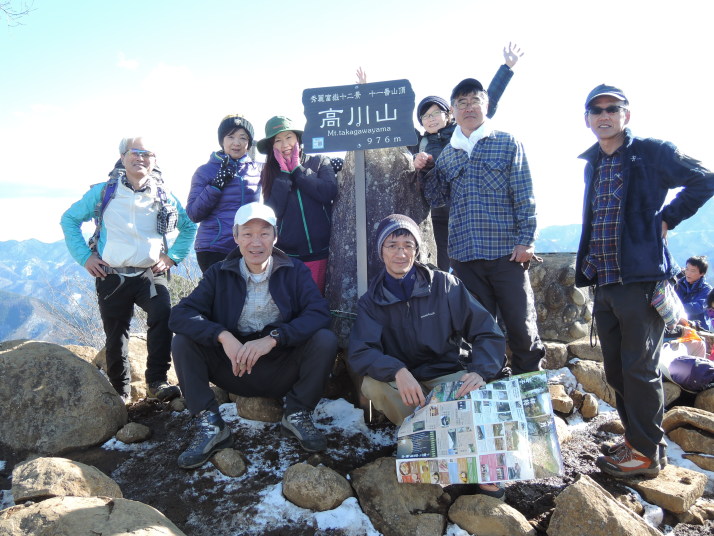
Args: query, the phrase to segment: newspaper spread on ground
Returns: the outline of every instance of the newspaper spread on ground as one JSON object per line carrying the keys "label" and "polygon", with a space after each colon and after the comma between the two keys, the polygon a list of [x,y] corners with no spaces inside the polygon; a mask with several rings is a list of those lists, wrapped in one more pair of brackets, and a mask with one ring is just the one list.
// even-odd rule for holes
{"label": "newspaper spread on ground", "polygon": [[437,385],[429,394],[423,407],[419,407],[403,423],[398,431],[396,470],[399,482],[410,483],[432,483],[444,485],[470,483],[483,483],[543,478],[560,474],[562,470],[562,460],[552,410],[546,372],[533,372],[495,381],[459,399],[454,397],[462,382],[450,382]]}

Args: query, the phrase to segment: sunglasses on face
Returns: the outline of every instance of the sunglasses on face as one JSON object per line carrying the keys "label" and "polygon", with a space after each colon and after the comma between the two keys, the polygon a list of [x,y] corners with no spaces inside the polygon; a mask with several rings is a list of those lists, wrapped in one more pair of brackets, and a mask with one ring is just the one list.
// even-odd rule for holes
{"label": "sunglasses on face", "polygon": [[156,155],[152,152],[146,150],[134,149],[130,149],[124,154],[128,153],[133,156],[140,158],[145,158],[149,159],[151,158],[155,158]]}
{"label": "sunglasses on face", "polygon": [[595,116],[600,115],[604,112],[611,115],[617,113],[621,110],[626,110],[625,106],[615,105],[611,105],[604,108],[597,106],[593,106],[588,109],[587,114]]}

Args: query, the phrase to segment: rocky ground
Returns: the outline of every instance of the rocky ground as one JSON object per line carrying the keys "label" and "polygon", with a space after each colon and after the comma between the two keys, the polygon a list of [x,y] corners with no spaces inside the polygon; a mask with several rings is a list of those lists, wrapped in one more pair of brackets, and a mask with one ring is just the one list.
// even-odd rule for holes
{"label": "rocky ground", "polygon": [[[183,471],[176,466],[176,458],[188,442],[189,412],[176,413],[157,401],[143,400],[129,407],[130,420],[147,425],[153,431],[150,441],[127,447],[113,439],[104,446],[63,454],[68,458],[94,466],[113,478],[120,486],[125,498],[136,500],[157,508],[188,535],[205,536],[218,534],[279,536],[356,534],[338,529],[319,530],[309,512],[270,502],[267,496],[280,482],[287,467],[298,462],[321,463],[344,475],[380,457],[395,455],[395,428],[390,424],[371,424],[359,431],[359,412],[353,424],[333,423],[334,410],[318,411],[318,423],[328,434],[329,450],[321,455],[310,455],[302,451],[293,439],[281,437],[278,423],[259,423],[238,418],[234,404],[222,405],[222,410],[236,437],[236,448],[242,452],[248,463],[248,473],[235,479],[222,476],[210,463],[194,471]],[[602,424],[613,418],[613,414],[602,414],[588,423],[570,427],[573,437],[562,450],[565,471],[563,476],[544,480],[511,483],[507,487],[506,502],[524,514],[541,535],[545,535],[556,496],[580,474],[587,474],[614,495],[628,494],[629,490],[623,484],[601,474],[594,466],[599,444],[613,436],[599,430]],[[665,516],[663,528],[667,534],[681,536],[714,534],[714,523],[704,527],[679,523],[674,517]],[[25,458],[17,453],[0,451],[0,459],[7,462],[0,472],[0,489],[11,489],[9,477],[15,464]],[[446,489],[453,497],[474,491],[470,486],[452,486]],[[330,403],[344,408],[350,406],[343,400]],[[452,534],[465,534],[453,526]]]}

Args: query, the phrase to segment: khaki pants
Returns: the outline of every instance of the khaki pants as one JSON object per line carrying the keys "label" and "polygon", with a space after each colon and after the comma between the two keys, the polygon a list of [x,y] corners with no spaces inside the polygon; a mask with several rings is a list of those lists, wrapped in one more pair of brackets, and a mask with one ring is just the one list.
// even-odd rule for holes
{"label": "khaki pants", "polygon": [[[383,412],[391,422],[398,426],[402,424],[403,420],[413,412],[414,408],[404,404],[394,381],[390,382],[382,382],[375,380],[368,376],[365,376],[361,388],[362,394],[370,400],[376,409]],[[458,381],[467,371],[463,370],[451,374],[419,382],[425,396],[439,383]]]}

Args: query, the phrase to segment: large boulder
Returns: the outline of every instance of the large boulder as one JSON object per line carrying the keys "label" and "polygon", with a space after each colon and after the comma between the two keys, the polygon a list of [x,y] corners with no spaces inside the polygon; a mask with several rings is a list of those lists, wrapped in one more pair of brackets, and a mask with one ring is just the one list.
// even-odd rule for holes
{"label": "large boulder", "polygon": [[13,499],[17,504],[30,500],[38,501],[57,496],[75,496],[80,497],[101,496],[117,498],[123,498],[121,490],[116,482],[94,467],[63,458],[51,457],[42,457],[20,463],[14,467],[12,474],[12,491]]}
{"label": "large boulder", "polygon": [[127,421],[127,410],[120,398],[106,379],[95,367],[85,362],[68,350],[55,344],[33,341],[7,341],[0,343],[0,442],[12,450],[53,455],[79,448],[84,448],[102,443],[113,436]]}
{"label": "large boulder", "polygon": [[709,455],[695,454],[686,453],[682,456],[691,461],[701,468],[708,471],[714,471],[714,456]]}
{"label": "large boulder", "polygon": [[581,360],[571,366],[571,371],[585,391],[595,394],[597,397],[613,407],[615,406],[615,391],[607,384],[603,364],[591,361]]}
{"label": "large boulder", "polygon": [[438,484],[400,484],[397,480],[395,458],[382,458],[355,470],[351,473],[353,487],[357,494],[362,509],[370,519],[375,528],[385,536],[441,536],[445,530],[447,509],[451,498]]}
{"label": "large boulder", "polygon": [[581,475],[576,483],[569,486],[555,498],[555,507],[547,530],[548,536],[609,536],[620,535],[661,536],[661,532],[651,527],[642,519],[625,506],[613,498],[611,494],[586,475]]}
{"label": "large boulder", "polygon": [[574,407],[574,403],[571,397],[567,393],[563,385],[559,384],[548,385],[551,399],[553,410],[567,415],[571,413]]}
{"label": "large boulder", "polygon": [[669,432],[668,436],[684,450],[688,452],[701,453],[710,455],[714,455],[714,437],[695,429],[691,429],[684,427],[679,427]]}
{"label": "large boulder", "polygon": [[695,400],[694,407],[700,409],[710,412],[714,413],[714,388],[710,388],[697,394]]}
{"label": "large boulder", "polygon": [[590,341],[590,337],[586,337],[572,342],[567,345],[568,352],[577,358],[592,361],[603,362],[603,356],[599,340],[597,340],[596,344],[593,348]]}
{"label": "large boulder", "polygon": [[353,496],[352,488],[347,480],[337,472],[324,466],[315,467],[306,463],[298,463],[288,468],[283,477],[283,493],[287,499],[298,506],[316,511],[323,511],[335,509],[346,499]]}
{"label": "large boulder", "polygon": [[678,406],[666,412],[663,419],[662,426],[665,432],[668,433],[675,429],[686,425],[690,425],[705,431],[714,435],[714,414],[702,409],[688,407]]}
{"label": "large boulder", "polygon": [[238,414],[241,418],[252,420],[266,422],[280,422],[283,415],[283,405],[282,400],[272,398],[258,397],[248,397],[236,396],[235,402]]}
{"label": "large boulder", "polygon": [[703,494],[707,480],[707,476],[699,472],[668,464],[654,479],[632,479],[629,484],[640,493],[645,500],[669,511],[680,514],[688,511]]}
{"label": "large boulder", "polygon": [[535,536],[535,531],[523,514],[498,499],[483,495],[462,495],[454,503],[449,510],[448,515],[449,519],[467,532],[481,536]]}
{"label": "large boulder", "polygon": [[592,298],[589,289],[580,289],[575,287],[575,253],[546,253],[541,255],[544,263],[538,264],[531,262],[529,273],[530,281],[533,289],[536,306],[538,330],[543,339],[569,342],[583,337],[588,333]]}
{"label": "large boulder", "polygon": [[67,349],[88,363],[92,363],[98,354],[99,350],[95,348],[90,346],[78,345],[62,345]]}
{"label": "large boulder", "polygon": [[[136,401],[147,396],[145,375],[147,356],[147,342],[145,334],[132,334],[129,338],[128,353],[130,367],[131,381],[131,400]],[[106,349],[102,348],[97,354],[92,362],[106,373],[107,369],[106,362]],[[178,380],[173,365],[167,372],[168,381],[173,385],[178,385]]]}
{"label": "large boulder", "polygon": [[98,497],[67,497],[52,498],[29,506],[16,506],[0,511],[0,536],[54,535],[61,536],[95,536],[99,535],[130,536],[185,536],[183,532],[157,510],[145,504],[120,498]]}
{"label": "large boulder", "polygon": [[[412,155],[403,147],[364,151],[366,184],[366,224],[368,281],[377,273],[383,265],[375,248],[375,232],[380,220],[393,213],[400,213],[409,216],[419,225],[423,239],[420,255],[422,261],[436,264],[435,246],[429,208],[425,201],[415,178]],[[330,259],[327,276],[326,295],[331,309],[342,313],[333,317],[333,328],[338,336],[341,347],[346,347],[352,324],[351,315],[355,313],[358,298],[357,279],[357,258],[363,254],[356,249],[355,178],[355,152],[347,152],[343,171],[338,174],[339,193],[333,208],[332,231],[330,245]]]}
{"label": "large boulder", "polygon": [[542,368],[549,370],[557,370],[565,367],[567,360],[567,348],[565,344],[551,341],[547,341],[544,343],[546,350],[546,355],[542,362]]}

